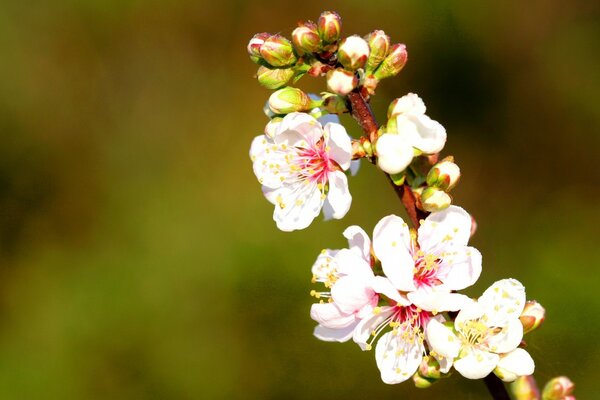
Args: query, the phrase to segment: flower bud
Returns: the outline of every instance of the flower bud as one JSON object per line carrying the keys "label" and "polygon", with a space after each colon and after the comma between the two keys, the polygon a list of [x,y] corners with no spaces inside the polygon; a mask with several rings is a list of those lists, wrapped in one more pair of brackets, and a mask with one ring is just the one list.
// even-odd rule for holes
{"label": "flower bud", "polygon": [[434,384],[437,380],[438,379],[426,378],[422,376],[418,373],[418,372],[413,375],[413,381],[415,385],[415,387],[422,389],[424,389],[428,388]]}
{"label": "flower bud", "polygon": [[460,168],[454,162],[448,161],[442,161],[433,166],[433,167],[429,172],[427,176],[427,185],[431,187],[436,187],[445,191],[448,191],[455,187],[460,177]]}
{"label": "flower bud", "polygon": [[433,357],[424,357],[417,371],[419,375],[426,378],[433,379],[441,379],[440,365],[438,361]]}
{"label": "flower bud", "polygon": [[279,67],[284,67],[293,65],[296,61],[296,57],[293,51],[292,43],[287,39],[279,35],[273,35],[263,41],[264,42],[260,48],[260,53],[266,62],[272,66]]}
{"label": "flower bud", "polygon": [[293,77],[295,72],[293,68],[283,69],[272,69],[262,66],[258,70],[257,75],[258,81],[260,84],[268,89],[277,89],[285,86],[288,81]]}
{"label": "flower bud", "polygon": [[315,24],[311,22],[307,22],[294,29],[292,33],[292,41],[297,51],[301,54],[308,53],[312,53],[319,52],[321,48],[321,39],[318,32],[317,28]]}
{"label": "flower bud", "polygon": [[330,93],[323,94],[323,108],[328,112],[332,114],[341,114],[348,111],[347,105],[345,99],[341,96]]}
{"label": "flower bud", "polygon": [[272,138],[275,136],[279,125],[283,119],[283,118],[279,117],[275,117],[269,121],[265,127],[264,134],[269,137]]}
{"label": "flower bud", "polygon": [[256,33],[250,40],[247,46],[247,50],[250,57],[253,62],[259,63],[262,58],[260,51],[261,46],[262,46],[267,38],[272,35],[268,33]]}
{"label": "flower bud", "polygon": [[275,114],[286,114],[299,111],[305,111],[311,108],[311,100],[308,95],[299,89],[291,87],[286,87],[276,91],[270,96],[268,101],[269,107]]}
{"label": "flower bud", "polygon": [[537,302],[533,300],[531,301],[527,301],[524,308],[520,318],[519,318],[523,326],[523,332],[524,334],[532,331],[536,329],[541,325],[545,318],[545,311],[544,307]]}
{"label": "flower bud", "polygon": [[364,67],[367,61],[370,52],[368,43],[363,39],[357,35],[353,35],[342,40],[339,47],[337,55],[338,55],[338,61],[347,69],[352,71]]}
{"label": "flower bud", "polygon": [[391,47],[390,52],[379,66],[374,73],[375,77],[380,80],[397,75],[402,69],[406,63],[407,59],[407,52],[405,44],[396,44]]}
{"label": "flower bud", "polygon": [[515,399],[516,400],[539,400],[540,394],[536,384],[535,380],[532,375],[518,377],[515,381],[510,384],[510,389]]}
{"label": "flower bud", "polygon": [[367,41],[370,51],[368,59],[366,65],[366,69],[367,73],[372,73],[381,63],[387,55],[390,47],[390,37],[380,30],[375,30],[366,36],[365,39]]}
{"label": "flower bud", "polygon": [[546,384],[542,392],[542,400],[562,400],[568,398],[571,394],[574,388],[574,383],[568,378],[564,376],[560,376],[552,379]]}
{"label": "flower bud", "polygon": [[421,205],[423,209],[428,212],[436,212],[441,211],[449,207],[451,203],[451,197],[444,191],[434,187],[427,187],[422,191],[420,198]]}
{"label": "flower bud", "polygon": [[351,92],[358,84],[358,79],[353,72],[338,68],[339,69],[330,70],[327,74],[327,84],[328,90],[340,95],[344,96]]}
{"label": "flower bud", "polygon": [[341,31],[341,17],[336,12],[326,11],[320,15],[317,23],[318,31],[321,38],[326,44],[332,43],[336,42],[339,38]]}

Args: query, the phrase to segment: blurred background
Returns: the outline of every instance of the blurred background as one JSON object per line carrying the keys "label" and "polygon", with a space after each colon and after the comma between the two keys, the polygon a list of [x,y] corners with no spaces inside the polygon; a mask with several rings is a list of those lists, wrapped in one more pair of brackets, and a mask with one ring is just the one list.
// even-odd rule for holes
{"label": "blurred background", "polygon": [[[464,398],[488,398],[482,382],[465,380],[456,374],[427,390],[415,389],[410,382],[389,387],[381,382],[372,352],[362,353],[355,344],[321,343],[312,336],[310,267],[322,247],[344,247],[343,228],[357,223],[370,232],[380,217],[402,209],[382,174],[366,163],[350,184],[355,203],[345,219],[332,222],[315,221],[306,231],[280,233],[272,220],[272,207],[262,196],[248,157],[249,144],[267,122],[261,109],[270,92],[253,80],[256,67],[246,56],[246,43],[255,32],[270,31],[289,35],[298,20],[316,19],[322,10],[337,10],[344,18],[344,34],[364,34],[379,28],[409,47],[409,63],[398,77],[382,82],[372,105],[381,123],[390,101],[413,90],[424,98],[430,116],[444,124],[449,134],[444,155],[454,154],[464,174],[453,198],[476,217],[480,227],[472,242],[484,255],[484,273],[467,294],[476,296],[497,279],[514,276],[526,285],[528,296],[547,307],[547,319],[542,328],[528,336],[528,348],[537,364],[535,377],[540,384],[561,373],[575,380],[577,396],[591,399],[598,391],[599,343],[600,194],[599,27],[600,3],[588,1],[346,1],[287,3],[229,0],[124,1],[112,0],[10,1],[0,2],[0,399],[335,399]],[[315,92],[324,89],[324,80],[304,78],[298,86]],[[357,137],[359,127],[348,117],[347,130]]]}

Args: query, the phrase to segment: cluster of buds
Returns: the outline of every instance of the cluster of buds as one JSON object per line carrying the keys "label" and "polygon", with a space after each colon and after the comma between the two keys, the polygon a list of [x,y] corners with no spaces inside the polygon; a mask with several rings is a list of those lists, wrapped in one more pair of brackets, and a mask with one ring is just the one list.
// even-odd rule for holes
{"label": "cluster of buds", "polygon": [[[468,243],[477,226],[468,211],[452,204],[450,193],[457,185],[461,172],[453,157],[439,158],[447,137],[445,128],[427,115],[424,102],[418,95],[411,93],[396,99],[389,105],[386,123],[378,127],[367,104],[380,81],[398,74],[407,61],[406,45],[393,43],[383,31],[376,30],[363,37],[356,35],[341,38],[341,18],[336,12],[323,12],[317,22],[302,22],[294,29],[290,40],[278,34],[258,33],[248,43],[249,57],[260,66],[256,77],[262,86],[274,90],[263,110],[270,119],[262,134],[254,138],[250,151],[254,172],[268,201],[274,206],[273,219],[281,231],[305,230],[321,212],[326,219],[343,219],[352,203],[347,178],[356,173],[360,159],[364,157],[388,175],[408,212],[413,228],[396,215],[388,215],[378,222],[371,237],[359,226],[350,226],[344,232],[349,247],[337,250],[323,249],[312,267],[313,283],[323,283],[325,291],[310,291],[320,301],[311,307],[311,316],[318,324],[313,332],[320,340],[342,342],[352,340],[364,351],[375,350],[375,359],[384,383],[393,384],[411,379],[418,388],[427,388],[455,370],[467,379],[482,379],[493,375],[504,382],[512,382],[511,389],[517,400],[540,400],[540,393],[532,376],[536,365],[525,347],[523,335],[536,330],[545,319],[545,310],[538,302],[526,300],[525,288],[516,278],[496,281],[476,299],[459,292],[477,283],[482,270],[482,254]],[[548,382],[541,394],[542,400],[572,400],[573,383],[567,378],[559,377]],[[317,96],[288,85],[306,74],[310,76],[326,76],[327,91]],[[366,135],[352,140],[337,115],[351,111]]]}

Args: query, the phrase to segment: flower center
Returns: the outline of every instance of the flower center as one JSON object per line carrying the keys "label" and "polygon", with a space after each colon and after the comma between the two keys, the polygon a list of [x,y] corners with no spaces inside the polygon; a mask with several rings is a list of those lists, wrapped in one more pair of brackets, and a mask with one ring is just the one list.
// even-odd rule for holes
{"label": "flower center", "polygon": [[440,260],[439,258],[431,254],[424,254],[420,249],[415,257],[415,266],[413,270],[414,276],[414,283],[417,288],[424,287],[433,287],[441,284],[442,282],[437,278]]}
{"label": "flower center", "polygon": [[[406,343],[413,344],[418,341],[422,344],[425,338],[422,327],[424,327],[431,318],[432,314],[413,305],[408,306],[396,306],[394,312],[386,319],[373,329],[371,333],[372,337],[367,344],[367,350],[371,349],[373,343],[386,327],[391,327],[393,335],[399,337]],[[374,313],[380,313],[380,307],[375,307]]]}
{"label": "flower center", "polygon": [[472,345],[478,345],[482,343],[486,337],[488,333],[489,329],[485,324],[478,320],[469,320],[461,323],[459,326],[462,337],[465,342]]}
{"label": "flower center", "polygon": [[304,148],[298,148],[298,151],[295,164],[301,177],[310,181],[319,183],[323,185],[328,182],[328,173],[336,169],[336,164],[329,156],[329,147],[325,145],[322,139],[312,146]]}

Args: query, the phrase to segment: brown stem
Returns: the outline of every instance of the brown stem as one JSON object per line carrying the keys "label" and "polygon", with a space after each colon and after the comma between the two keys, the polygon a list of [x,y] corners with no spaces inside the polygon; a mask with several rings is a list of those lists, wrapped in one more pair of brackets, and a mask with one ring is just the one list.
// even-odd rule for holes
{"label": "brown stem", "polygon": [[[368,137],[370,142],[374,144],[377,138],[377,133],[378,127],[373,114],[369,106],[362,95],[358,91],[354,91],[348,94],[348,98],[350,105],[350,111]],[[422,219],[426,218],[429,213],[417,208],[416,204],[416,200],[409,185],[405,184],[398,186],[395,184],[389,174],[386,174],[395,191],[405,208],[414,227],[418,228]],[[492,398],[496,400],[511,400],[504,384],[497,376],[492,373],[484,378],[484,382]],[[437,154],[434,158],[429,160],[432,165],[437,161]]]}

